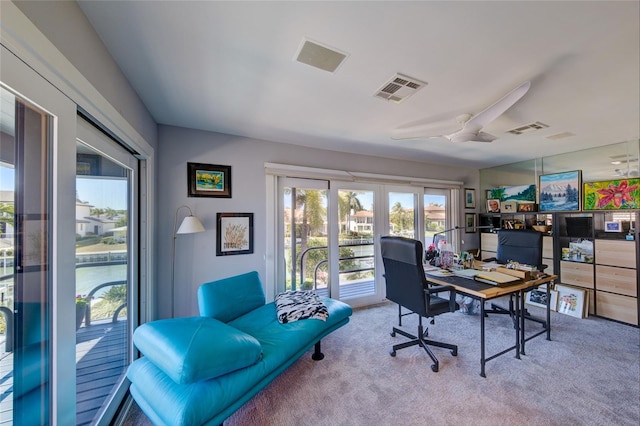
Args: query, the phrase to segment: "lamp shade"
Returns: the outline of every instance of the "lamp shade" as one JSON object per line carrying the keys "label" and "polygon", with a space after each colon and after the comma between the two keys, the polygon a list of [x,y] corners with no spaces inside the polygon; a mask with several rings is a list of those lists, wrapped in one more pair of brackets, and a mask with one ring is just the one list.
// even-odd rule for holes
{"label": "lamp shade", "polygon": [[189,215],[184,218],[179,228],[175,234],[186,234],[204,232],[205,230],[202,224],[198,218],[192,215]]}

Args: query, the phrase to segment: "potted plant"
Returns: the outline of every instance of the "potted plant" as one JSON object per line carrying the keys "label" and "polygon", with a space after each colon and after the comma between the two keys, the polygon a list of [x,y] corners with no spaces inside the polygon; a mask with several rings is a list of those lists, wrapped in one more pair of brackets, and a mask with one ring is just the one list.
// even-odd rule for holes
{"label": "potted plant", "polygon": [[90,297],[85,296],[81,295],[76,295],[76,330],[79,329],[85,316],[87,311],[87,307],[90,301]]}

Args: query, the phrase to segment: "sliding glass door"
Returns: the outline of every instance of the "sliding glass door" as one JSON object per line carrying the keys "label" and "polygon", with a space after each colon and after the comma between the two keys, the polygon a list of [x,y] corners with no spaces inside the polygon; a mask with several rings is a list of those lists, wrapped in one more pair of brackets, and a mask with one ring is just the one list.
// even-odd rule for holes
{"label": "sliding glass door", "polygon": [[137,158],[82,119],[78,117],[78,135],[76,159],[76,197],[75,204],[76,220],[75,281],[76,295],[76,424],[95,424],[104,416],[109,420],[126,389],[123,385],[126,368],[132,360],[130,333],[136,310],[132,301],[138,276],[136,256],[137,238],[137,209],[135,204],[137,183]]}

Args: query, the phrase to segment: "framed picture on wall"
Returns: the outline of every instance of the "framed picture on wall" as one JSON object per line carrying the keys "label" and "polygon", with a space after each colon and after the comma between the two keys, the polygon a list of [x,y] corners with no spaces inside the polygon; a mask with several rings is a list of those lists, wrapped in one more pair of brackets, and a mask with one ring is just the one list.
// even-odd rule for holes
{"label": "framed picture on wall", "polygon": [[250,254],[254,252],[254,246],[253,213],[217,213],[216,256]]}
{"label": "framed picture on wall", "polygon": [[539,209],[541,212],[546,211],[580,211],[581,189],[581,170],[543,175],[539,176]]}
{"label": "framed picture on wall", "polygon": [[469,208],[472,209],[476,207],[475,194],[475,189],[469,188],[465,188],[464,192],[465,200],[465,208]]}
{"label": "framed picture on wall", "polygon": [[476,232],[476,214],[474,213],[465,213],[465,232],[467,233],[471,233]]}
{"label": "framed picture on wall", "polygon": [[629,178],[627,179],[621,179],[584,183],[584,193],[583,210],[617,210],[636,209],[640,208],[640,178]]}
{"label": "framed picture on wall", "polygon": [[208,197],[231,198],[231,166],[218,165],[199,163],[194,163],[188,162],[188,197]]}

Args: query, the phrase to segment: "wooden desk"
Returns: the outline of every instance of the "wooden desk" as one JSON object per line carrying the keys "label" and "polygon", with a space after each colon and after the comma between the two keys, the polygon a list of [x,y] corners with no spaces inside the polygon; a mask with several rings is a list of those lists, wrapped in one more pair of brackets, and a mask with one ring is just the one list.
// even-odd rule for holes
{"label": "wooden desk", "polygon": [[[439,276],[431,274],[427,270],[426,275],[428,281],[438,285],[446,285],[454,287],[456,292],[473,298],[480,301],[481,353],[481,376],[485,378],[485,366],[486,362],[515,349],[516,358],[520,360],[520,354],[525,354],[525,342],[546,332],[547,340],[551,340],[550,332],[551,328],[550,317],[550,285],[547,285],[547,294],[546,325],[543,330],[525,339],[525,315],[520,314],[525,312],[524,306],[525,292],[542,284],[548,284],[557,279],[557,275],[548,275],[538,279],[501,286],[496,286],[453,275],[447,276]],[[515,297],[515,345],[488,357],[485,356],[485,301],[508,295]]]}

